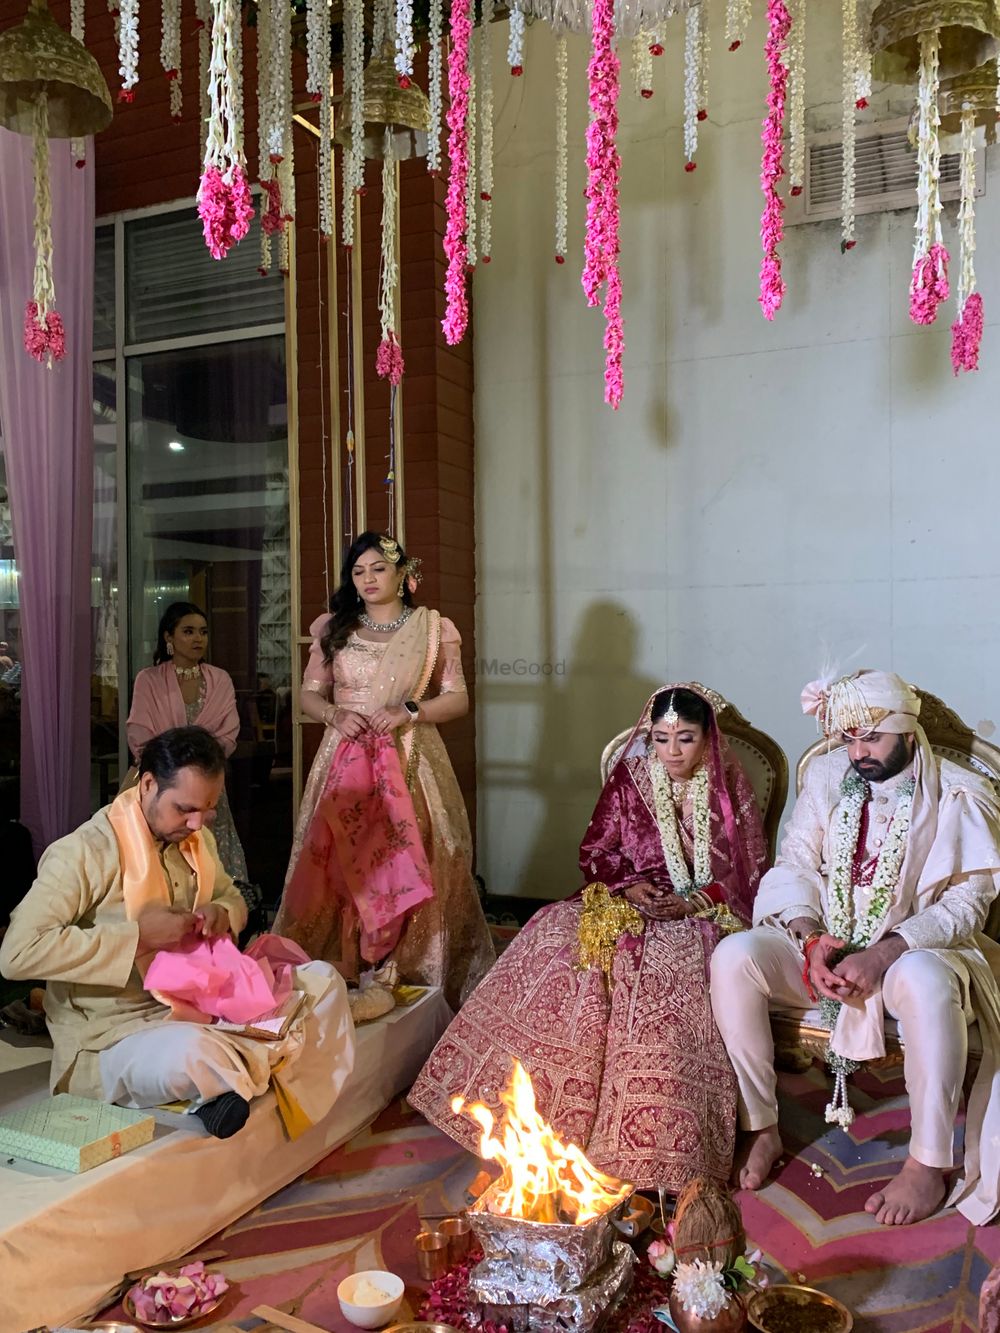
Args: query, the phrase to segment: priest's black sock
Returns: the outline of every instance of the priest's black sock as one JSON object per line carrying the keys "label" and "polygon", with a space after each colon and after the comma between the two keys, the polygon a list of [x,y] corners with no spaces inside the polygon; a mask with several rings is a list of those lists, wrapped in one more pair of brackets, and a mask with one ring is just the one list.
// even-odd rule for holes
{"label": "priest's black sock", "polygon": [[201,1120],[208,1132],[217,1138],[224,1139],[230,1137],[242,1129],[248,1119],[250,1107],[249,1103],[235,1092],[230,1091],[205,1103],[194,1112]]}

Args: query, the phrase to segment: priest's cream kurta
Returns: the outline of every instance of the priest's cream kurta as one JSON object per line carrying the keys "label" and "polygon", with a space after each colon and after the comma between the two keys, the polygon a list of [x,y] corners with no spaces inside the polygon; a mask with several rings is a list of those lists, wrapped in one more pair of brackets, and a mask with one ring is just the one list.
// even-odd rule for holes
{"label": "priest's cream kurta", "polygon": [[[177,1097],[209,1097],[231,1088],[248,1098],[266,1091],[272,1067],[283,1061],[294,1076],[294,1094],[307,1118],[314,1122],[328,1110],[353,1067],[354,1035],[343,980],[330,968],[318,963],[298,970],[298,986],[308,994],[307,1010],[282,1042],[264,1042],[215,1032],[204,1025],[171,1021],[169,1010],[144,989],[135,961],[139,935],[138,922],[126,918],[119,847],[105,807],[73,833],[51,845],[42,858],[35,884],[13,914],[0,950],[0,971],[10,979],[46,980],[45,1014],[54,1045],[51,1091],[147,1105]],[[159,844],[158,851],[173,905],[188,910],[194,905],[196,876],[178,846]],[[236,933],[247,918],[244,901],[220,863],[211,833],[200,834],[215,867],[212,900],[225,908]],[[194,1050],[217,1067],[204,1077],[185,1072]]]}
{"label": "priest's cream kurta", "polygon": [[[982,933],[1000,884],[1000,812],[991,784],[960,766],[934,757],[922,731],[918,730],[915,762],[896,778],[872,786],[872,811],[866,855],[878,855],[880,830],[889,827],[902,782],[912,775],[924,803],[920,826],[924,834],[911,837],[892,902],[875,939],[893,930],[907,942],[908,950],[888,969],[882,990],[862,1004],[844,1004],[833,1035],[834,1048],[857,1061],[885,1054],[883,1026],[886,1006],[900,1018],[907,1049],[907,1085],[916,1066],[918,1086],[929,1086],[928,1099],[933,1100],[936,1068],[950,1053],[936,1051],[930,1032],[906,1033],[905,1006],[893,998],[917,987],[951,982],[957,1002],[957,1022],[978,1021],[984,1051],[967,1112],[965,1172],[951,1199],[971,1222],[985,1224],[1000,1210],[1000,994],[994,974],[1000,975],[1000,947]],[[773,1054],[770,1033],[748,1031],[757,1024],[751,1000],[740,991],[743,978],[753,973],[770,995],[772,1007],[808,1006],[801,974],[802,956],[784,929],[791,920],[804,916],[829,922],[828,880],[833,853],[831,831],[849,761],[845,748],[811,761],[774,869],[764,876],[755,904],[755,930],[722,942],[713,959],[713,1006],[739,1077],[742,1064],[741,1093],[752,1109],[747,1125],[753,1129],[775,1122],[762,1102],[771,1099],[765,1078],[750,1072],[761,1065],[765,1047]],[[943,1128],[948,1161],[927,1165],[949,1165],[953,1110]],[[917,1158],[918,1107],[910,1086],[914,1115],[912,1151]],[[931,1074],[920,1080],[925,1063]],[[933,1114],[920,1122],[934,1124]]]}

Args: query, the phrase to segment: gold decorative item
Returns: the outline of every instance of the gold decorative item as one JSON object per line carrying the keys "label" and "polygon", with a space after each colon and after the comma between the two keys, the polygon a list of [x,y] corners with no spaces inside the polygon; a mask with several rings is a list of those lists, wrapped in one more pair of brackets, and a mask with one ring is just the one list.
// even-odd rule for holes
{"label": "gold decorative item", "polygon": [[994,142],[996,137],[996,127],[1000,114],[997,103],[998,85],[997,59],[993,59],[969,73],[942,81],[940,86],[941,104],[941,123],[940,132],[944,135],[960,134],[962,126],[962,111],[965,106],[975,111],[975,127],[985,127],[988,144]]}
{"label": "gold decorative item", "polygon": [[760,1333],[850,1333],[853,1328],[853,1318],[847,1307],[833,1297],[810,1287],[788,1284],[773,1286],[753,1294],[748,1301],[747,1314],[750,1325]]}
{"label": "gold decorative item", "polygon": [[448,1238],[448,1256],[450,1265],[454,1264],[465,1257],[471,1248],[472,1234],[471,1224],[467,1215],[459,1215],[443,1219],[438,1226],[439,1231]]}
{"label": "gold decorative item", "polygon": [[613,897],[603,883],[595,882],[584,889],[582,897],[583,909],[578,929],[578,945],[576,966],[583,970],[597,965],[602,969],[610,985],[616,947],[620,936],[626,933],[638,937],[645,931],[642,915],[623,897]]}
{"label": "gold decorative item", "polygon": [[432,1281],[447,1272],[449,1264],[448,1252],[449,1248],[449,1238],[444,1232],[436,1231],[423,1231],[417,1235],[415,1241],[419,1275],[424,1281]]}
{"label": "gold decorative item", "polygon": [[[364,72],[364,98],[363,105],[364,137],[363,150],[365,159],[380,160],[384,158],[386,139],[391,145],[391,156],[397,160],[426,156],[430,123],[430,105],[426,94],[413,82],[405,89],[398,85],[394,61],[394,47],[387,42],[377,57],[373,57]],[[341,105],[333,140],[350,151],[353,90],[349,89]]]}
{"label": "gold decorative item", "polygon": [[940,78],[947,79],[969,73],[1000,53],[1000,14],[996,0],[881,0],[872,16],[871,41],[874,58],[873,71],[877,79],[892,83],[912,84],[916,82],[920,64],[919,36],[923,33],[938,31],[940,43]]}

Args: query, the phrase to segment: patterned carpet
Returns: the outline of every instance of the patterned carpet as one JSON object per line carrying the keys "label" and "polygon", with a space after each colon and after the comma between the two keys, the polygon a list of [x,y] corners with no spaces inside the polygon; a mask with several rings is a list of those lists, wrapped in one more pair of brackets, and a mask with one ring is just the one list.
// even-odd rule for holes
{"label": "patterned carpet", "polygon": [[[803,1075],[782,1075],[783,1132],[789,1152],[772,1183],[757,1196],[740,1196],[748,1235],[778,1272],[829,1290],[855,1311],[857,1333],[975,1333],[977,1292],[989,1268],[1000,1259],[1000,1227],[974,1230],[953,1212],[914,1227],[889,1230],[878,1226],[862,1210],[872,1188],[887,1178],[904,1155],[909,1121],[901,1082],[868,1075],[852,1081],[852,1102],[859,1114],[850,1136],[826,1125],[822,1116],[829,1088],[816,1066]],[[209,1241],[197,1254],[225,1272],[235,1289],[206,1328],[260,1330],[268,1327],[250,1313],[263,1301],[337,1333],[349,1333],[336,1301],[336,1286],[343,1276],[360,1268],[390,1269],[408,1282],[402,1319],[415,1312],[425,1290],[417,1275],[412,1243],[420,1216],[440,1216],[461,1207],[479,1164],[397,1101],[374,1124],[300,1180]]]}

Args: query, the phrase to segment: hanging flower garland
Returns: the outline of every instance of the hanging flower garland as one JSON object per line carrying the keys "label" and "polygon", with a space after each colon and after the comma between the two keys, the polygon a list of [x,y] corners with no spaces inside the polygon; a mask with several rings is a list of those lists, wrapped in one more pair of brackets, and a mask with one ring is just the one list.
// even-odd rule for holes
{"label": "hanging flower garland", "polygon": [[685,16],[684,86],[684,128],[685,170],[690,173],[696,169],[695,158],[698,146],[698,125],[707,118],[708,29],[706,20],[704,0],[688,7]]}
{"label": "hanging flower garland", "polygon": [[231,247],[247,234],[253,214],[253,205],[246,173],[242,136],[238,131],[242,121],[241,90],[239,79],[240,56],[238,52],[240,17],[236,0],[215,0],[209,84],[210,109],[202,174],[198,192],[198,211],[203,223],[205,241],[214,259],[223,259]]}
{"label": "hanging flower garland", "polygon": [[691,789],[694,832],[694,874],[688,867],[680,837],[671,780],[659,759],[653,757],[648,765],[653,788],[656,817],[662,849],[674,892],[680,896],[687,897],[694,891],[712,883],[710,821],[708,794],[709,785],[707,769],[703,767],[693,776]]}
{"label": "hanging flower garland", "polygon": [[647,100],[653,97],[652,76],[653,61],[652,48],[653,43],[649,34],[640,30],[632,40],[631,48],[631,67],[634,92],[636,96]]}
{"label": "hanging flower garland", "polygon": [[[71,18],[70,23],[71,35],[83,45],[85,36],[85,0],[71,0],[70,9]],[[75,137],[71,141],[70,149],[72,157],[77,167],[82,169],[85,165],[86,157],[86,139]]]}
{"label": "hanging flower garland", "polygon": [[466,122],[466,129],[468,149],[468,161],[466,183],[466,238],[467,266],[474,269],[478,258],[477,217],[478,199],[477,176],[477,74],[474,58],[470,47],[468,106]]}
{"label": "hanging flower garland", "polygon": [[306,0],[306,93],[315,104],[321,102],[324,80],[328,83],[329,67],[329,42],[324,46],[325,26],[328,30],[329,18],[329,6],[326,0]]}
{"label": "hanging flower garland", "polygon": [[392,154],[392,131],[387,127],[384,134],[382,180],[381,254],[379,282],[379,304],[381,328],[381,337],[376,359],[376,373],[396,387],[400,383],[404,372],[404,359],[395,331],[395,306],[399,275],[396,232],[397,214],[397,183],[396,162]]}
{"label": "hanging flower garland", "polygon": [[198,36],[199,67],[200,121],[201,126],[207,125],[210,113],[209,94],[209,71],[211,55],[211,33],[212,17],[210,0],[195,0],[196,23],[195,25]]}
{"label": "hanging flower garland", "polygon": [[318,152],[319,189],[318,216],[320,231],[323,240],[328,240],[333,236],[335,227],[334,214],[333,156],[332,151],[333,116],[329,75],[320,103],[319,123],[320,137]]}
{"label": "hanging flower garland", "polygon": [[442,37],[443,25],[442,0],[431,0],[429,14],[428,87],[430,110],[430,124],[428,140],[427,167],[430,174],[439,175],[441,168],[441,135],[443,116],[443,70]]}
{"label": "hanging flower garland", "polygon": [[139,25],[139,0],[119,0],[117,7],[117,18],[119,61],[119,72],[121,76],[121,85],[118,95],[118,101],[129,103],[134,101],[134,88],[138,81]]}
{"label": "hanging flower garland", "polygon": [[396,0],[395,29],[395,56],[394,60],[399,86],[404,89],[409,88],[412,82],[415,47],[413,35],[413,0]]}
{"label": "hanging flower garland", "polygon": [[178,123],[182,116],[181,56],[182,51],[181,34],[181,0],[162,0],[161,11],[161,29],[160,62],[169,85],[170,113],[173,120]]}
{"label": "hanging flower garland", "polygon": [[326,241],[333,233],[332,162],[331,136],[332,114],[330,68],[330,48],[331,38],[330,7],[326,0],[307,0],[307,69],[306,90],[311,99],[319,105],[318,184],[318,218],[321,237]]}
{"label": "hanging flower garland", "polygon": [[913,271],[910,289],[910,318],[915,323],[925,326],[934,322],[939,305],[949,298],[948,270],[949,256],[944,244],[941,226],[939,112],[938,102],[940,35],[936,30],[919,35],[920,57],[918,101],[918,203]]}
{"label": "hanging flower garland", "polygon": [[389,39],[389,33],[392,16],[390,10],[394,0],[373,0],[372,53],[381,53],[383,48]]}
{"label": "hanging flower garland", "polygon": [[796,196],[802,195],[805,179],[806,137],[805,115],[806,107],[805,91],[806,81],[805,47],[806,27],[806,0],[789,0],[788,5],[791,25],[787,46],[787,61],[789,80],[789,172],[790,194]]}
{"label": "hanging flower garland", "polygon": [[258,0],[257,20],[258,179],[262,192],[262,203],[260,237],[260,260],[258,270],[261,276],[268,277],[272,262],[272,249],[271,238],[281,227],[280,193],[269,154],[270,127],[276,116],[273,105],[273,91],[271,37],[271,0]]}
{"label": "hanging flower garland", "polygon": [[860,51],[857,8],[859,0],[843,0],[842,7],[842,150],[841,249],[842,253],[855,248],[856,152],[856,118],[857,86]]}
{"label": "hanging flower garland", "polygon": [[977,292],[974,264],[975,247],[975,198],[976,176],[975,145],[976,111],[971,107],[963,104],[961,115],[961,201],[958,218],[960,241],[960,259],[958,293],[958,317],[951,327],[952,341],[951,357],[954,373],[974,371],[979,369],[979,354],[984,324],[983,297]]}
{"label": "hanging flower garland", "polygon": [[356,193],[358,145],[354,104],[359,101],[363,61],[364,27],[361,0],[345,0],[343,14],[343,106],[349,99],[352,112],[350,146],[344,148],[342,158],[341,243],[348,251],[353,247],[355,232],[355,197]]}
{"label": "hanging flower garland", "polygon": [[564,265],[568,247],[568,65],[567,39],[565,32],[561,32],[556,36],[555,47],[556,77],[555,84],[556,122],[555,173],[555,262]]}
{"label": "hanging flower garland", "polygon": [[731,52],[736,51],[745,42],[752,16],[752,0],[727,0],[725,34]]}
{"label": "hanging flower garland", "polygon": [[615,50],[614,0],[594,0],[592,12],[592,53],[588,68],[590,122],[587,132],[587,213],[584,268],[582,282],[589,306],[600,305],[600,287],[604,283],[605,349],[605,401],[617,410],[623,394],[622,360],[624,347],[624,334],[621,313],[621,283],[619,265],[619,181],[620,161],[617,145],[620,62]]}
{"label": "hanging flower garland", "polygon": [[[445,282],[446,312],[442,325],[447,341],[451,346],[460,342],[466,331],[468,320],[466,273],[468,254],[465,235],[466,223],[466,197],[469,173],[467,121],[470,89],[469,48],[471,31],[470,0],[451,0],[451,47],[448,58],[450,106],[448,112],[450,167],[446,203],[447,216],[444,248],[448,263]],[[516,11],[511,9],[511,22]]]}
{"label": "hanging flower garland", "polygon": [[509,10],[509,30],[507,59],[512,77],[520,77],[523,73],[525,28],[526,20],[525,12],[516,5],[512,4]]}
{"label": "hanging flower garland", "polygon": [[785,173],[783,162],[783,126],[787,93],[788,71],[783,57],[791,26],[791,19],[784,0],[768,0],[768,35],[765,45],[765,56],[769,74],[768,113],[763,123],[762,134],[763,153],[760,180],[765,199],[760,232],[764,256],[761,267],[759,304],[766,319],[772,320],[781,306],[786,286],[781,274],[780,244],[783,238],[783,201],[778,192],[778,186]]}
{"label": "hanging flower garland", "polygon": [[25,348],[34,359],[52,364],[65,356],[65,331],[62,317],[55,308],[55,293],[52,269],[52,252],[50,172],[48,132],[49,128],[47,92],[42,91],[34,101],[32,133],[35,217],[34,229],[35,257],[32,300],[26,304],[23,338]]}
{"label": "hanging flower garland", "polygon": [[480,247],[482,262],[487,265],[491,262],[492,232],[492,203],[494,184],[494,111],[491,42],[490,34],[495,10],[495,0],[482,0],[479,34],[479,114],[480,132],[479,155],[479,198],[481,202]]}

